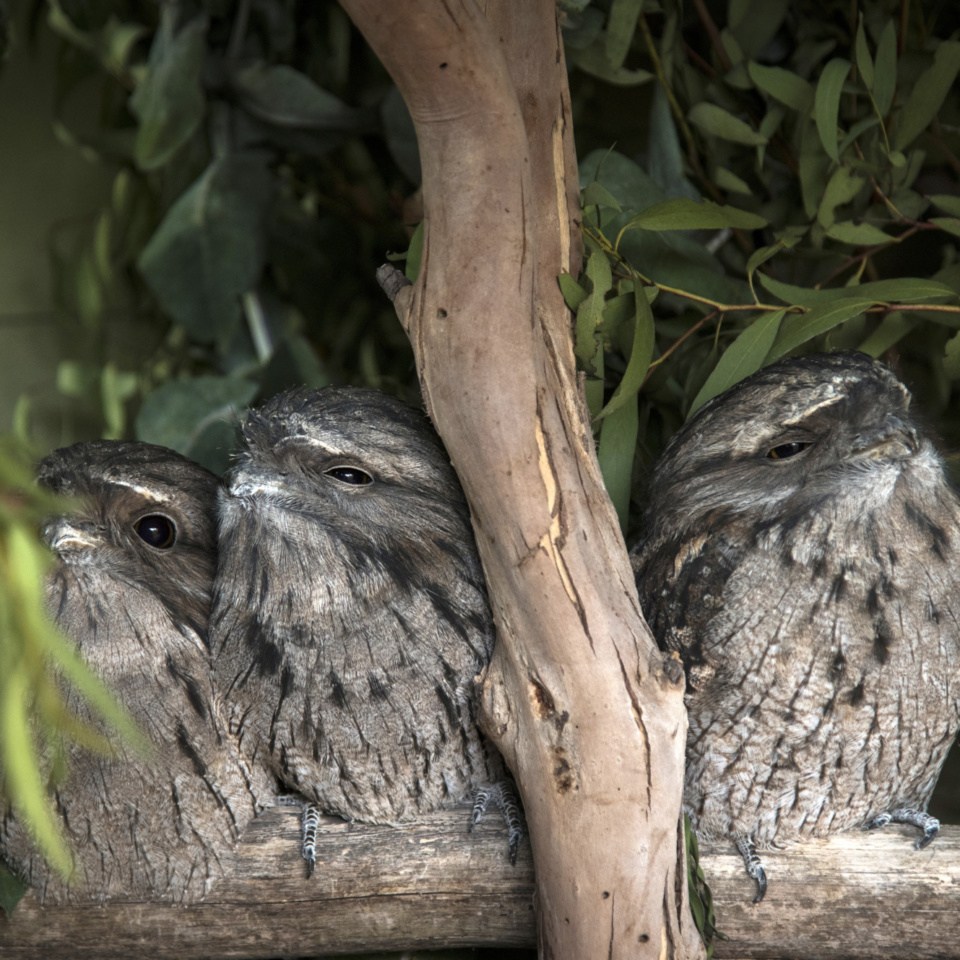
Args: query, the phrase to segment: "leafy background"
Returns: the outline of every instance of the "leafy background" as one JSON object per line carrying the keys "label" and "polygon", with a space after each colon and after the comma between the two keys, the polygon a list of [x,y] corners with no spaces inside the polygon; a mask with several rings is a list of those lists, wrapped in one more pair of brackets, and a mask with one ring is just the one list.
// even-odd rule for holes
{"label": "leafy background", "polygon": [[[168,445],[219,471],[227,464],[239,412],[291,384],[362,383],[417,399],[411,350],[373,275],[388,254],[403,254],[420,217],[419,164],[411,121],[394,86],[336,3],[283,0],[63,0],[10,6],[0,0],[0,112],[5,144],[0,159],[0,365],[0,417],[33,452],[95,436],[131,436]],[[944,0],[562,0],[584,209],[585,269],[559,281],[575,317],[575,347],[595,424],[601,466],[629,542],[636,537],[645,477],[668,437],[703,401],[777,356],[816,349],[856,348],[885,359],[907,380],[940,435],[954,474],[959,462],[960,245],[960,6]],[[36,767],[25,725],[56,722],[36,696],[1,694],[8,792],[14,767]],[[0,643],[0,676],[24,678],[39,648],[29,629],[12,626]],[[947,772],[935,801],[936,813],[960,821],[955,772]],[[18,493],[10,520],[27,526],[41,507]],[[1,552],[13,562],[30,546],[0,526]],[[35,793],[18,795],[21,807],[41,817]],[[4,583],[4,604],[21,602],[14,583]]]}

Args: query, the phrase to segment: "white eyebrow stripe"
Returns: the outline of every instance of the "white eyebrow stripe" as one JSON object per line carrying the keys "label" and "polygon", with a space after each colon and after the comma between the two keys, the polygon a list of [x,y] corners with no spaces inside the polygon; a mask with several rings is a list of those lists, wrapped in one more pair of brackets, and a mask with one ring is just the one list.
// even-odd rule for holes
{"label": "white eyebrow stripe", "polygon": [[295,442],[319,448],[335,456],[341,456],[345,455],[343,450],[338,447],[332,446],[328,443],[308,435],[299,434],[284,436],[276,445],[276,447],[281,447]]}
{"label": "white eyebrow stripe", "polygon": [[783,425],[788,426],[794,425],[801,422],[813,413],[819,410],[837,403],[843,399],[843,395],[835,395],[824,399],[812,406],[806,408],[797,416],[783,421]]}
{"label": "white eyebrow stripe", "polygon": [[171,502],[175,497],[171,494],[165,494],[137,483],[118,479],[112,479],[108,482],[113,486],[115,486],[128,489],[137,494],[145,498],[161,503]]}

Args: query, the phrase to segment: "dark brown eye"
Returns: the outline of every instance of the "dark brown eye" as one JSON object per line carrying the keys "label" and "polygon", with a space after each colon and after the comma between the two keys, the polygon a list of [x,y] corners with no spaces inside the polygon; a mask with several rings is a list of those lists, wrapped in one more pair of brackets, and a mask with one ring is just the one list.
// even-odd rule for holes
{"label": "dark brown eye", "polygon": [[776,446],[767,453],[767,458],[775,460],[786,459],[795,456],[812,444],[805,442],[791,442]]}
{"label": "dark brown eye", "polygon": [[174,545],[177,533],[175,524],[168,518],[162,515],[148,515],[137,521],[134,527],[136,533],[143,541],[152,547],[163,550],[168,549]]}
{"label": "dark brown eye", "polygon": [[326,471],[326,475],[345,483],[353,485],[365,485],[373,482],[373,478],[368,474],[359,468],[349,467],[337,467]]}

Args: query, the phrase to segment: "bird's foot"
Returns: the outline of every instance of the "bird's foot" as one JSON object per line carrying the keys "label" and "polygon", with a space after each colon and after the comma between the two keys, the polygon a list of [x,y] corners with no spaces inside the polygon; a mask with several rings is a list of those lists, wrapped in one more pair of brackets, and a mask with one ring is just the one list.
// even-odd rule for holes
{"label": "bird's foot", "polygon": [[878,815],[865,823],[862,829],[867,830],[877,829],[892,823],[912,825],[922,830],[923,834],[917,841],[917,849],[922,849],[931,843],[936,837],[940,828],[940,820],[924,812],[911,808],[899,808],[892,811]]}
{"label": "bird's foot", "polygon": [[767,890],[767,881],[764,868],[757,853],[753,841],[747,838],[738,838],[735,843],[743,860],[748,875],[756,881],[758,891],[752,902],[756,903],[762,901]]}
{"label": "bird's foot", "polygon": [[281,795],[277,797],[277,805],[288,806],[299,806],[301,810],[301,855],[307,862],[307,877],[311,877],[315,869],[316,837],[322,810],[312,802],[301,796],[294,794],[292,795]]}
{"label": "bird's foot", "polygon": [[468,831],[472,831],[473,827],[482,819],[491,800],[499,810],[508,828],[509,857],[512,865],[516,863],[519,846],[524,834],[520,802],[513,782],[507,778],[494,783],[489,783],[479,786],[474,793],[474,802]]}

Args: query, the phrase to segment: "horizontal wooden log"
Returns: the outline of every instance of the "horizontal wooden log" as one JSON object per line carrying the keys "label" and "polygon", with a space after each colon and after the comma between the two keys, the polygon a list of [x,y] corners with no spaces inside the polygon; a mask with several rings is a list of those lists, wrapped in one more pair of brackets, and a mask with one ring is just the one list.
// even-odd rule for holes
{"label": "horizontal wooden log", "polygon": [[[11,920],[0,915],[0,957],[9,960],[61,956],[75,958],[137,958],[184,960],[209,956],[260,958],[456,946],[534,946],[533,863],[525,840],[516,867],[508,863],[506,829],[494,814],[468,835],[466,808],[439,813],[400,828],[368,826],[325,817],[318,836],[316,873],[309,880],[299,853],[299,811],[283,807],[263,814],[252,826],[204,903],[185,907],[115,900],[104,906],[41,907],[31,894],[20,904]],[[763,855],[771,888],[762,904],[752,904],[753,886],[733,850],[705,846],[701,859],[715,896],[718,925],[727,938],[715,949],[718,958],[862,958],[893,955],[902,960],[957,956],[960,946],[960,827],[946,827],[930,848],[915,850],[915,830],[890,827],[871,833],[852,833]]]}

